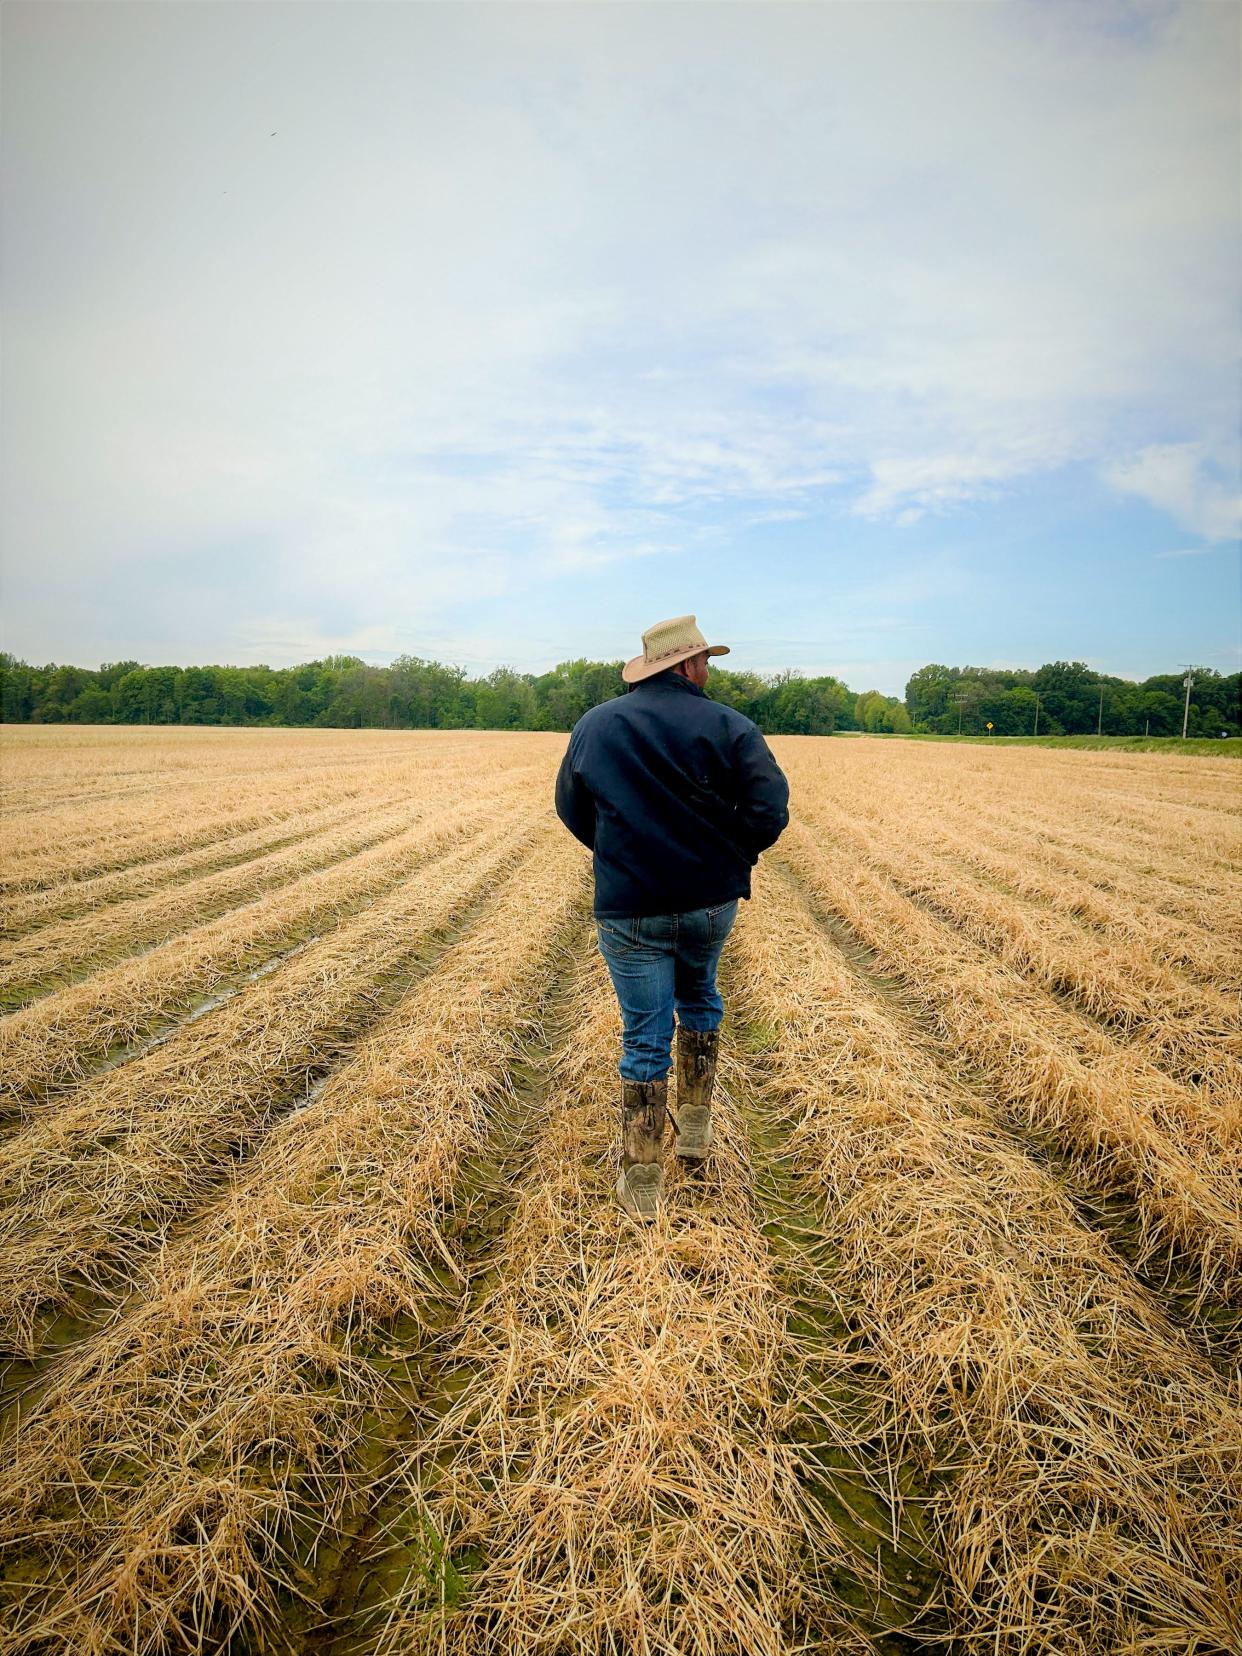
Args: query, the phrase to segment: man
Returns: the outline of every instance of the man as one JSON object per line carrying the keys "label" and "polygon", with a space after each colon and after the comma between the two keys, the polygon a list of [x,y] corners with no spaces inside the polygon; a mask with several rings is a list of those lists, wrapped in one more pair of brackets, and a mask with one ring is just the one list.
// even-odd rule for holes
{"label": "man", "polygon": [[658,623],[643,634],[643,652],[623,667],[629,693],[588,710],[574,727],[555,785],[559,818],[594,854],[596,932],[622,1012],[622,1161],[616,1196],[632,1218],[648,1223],[657,1217],[663,1182],[661,1155],[674,1024],[677,1017],[676,1150],[681,1157],[701,1162],[712,1144],[710,1109],[723,1004],[715,985],[716,966],[741,900],[751,895],[751,868],[788,823],[788,783],[755,723],[705,695],[709,656],[728,653],[728,646],[708,645],[691,614]]}

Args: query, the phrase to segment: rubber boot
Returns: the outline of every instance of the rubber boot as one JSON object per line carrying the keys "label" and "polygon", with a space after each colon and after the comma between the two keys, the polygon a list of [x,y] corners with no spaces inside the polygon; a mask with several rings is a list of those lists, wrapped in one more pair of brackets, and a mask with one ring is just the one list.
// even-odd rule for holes
{"label": "rubber boot", "polygon": [[656,1220],[663,1187],[663,1169],[661,1161],[667,1094],[667,1077],[647,1082],[622,1081],[622,1166],[616,1188],[618,1200],[629,1215],[642,1224]]}
{"label": "rubber boot", "polygon": [[703,1160],[707,1155],[712,1142],[711,1105],[719,1042],[719,1031],[694,1031],[678,1025],[676,1046],[677,1100],[676,1120],[677,1126],[676,1153],[686,1160]]}

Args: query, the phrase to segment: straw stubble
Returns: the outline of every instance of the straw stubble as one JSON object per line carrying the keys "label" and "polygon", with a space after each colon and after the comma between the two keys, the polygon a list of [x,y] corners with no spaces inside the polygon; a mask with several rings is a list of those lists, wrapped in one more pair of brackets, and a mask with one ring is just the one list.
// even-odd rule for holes
{"label": "straw stubble", "polygon": [[281,1594],[301,1593],[292,1564],[295,1530],[331,1535],[367,1470],[367,1439],[389,1398],[389,1381],[372,1359],[383,1330],[437,1320],[458,1276],[442,1218],[467,1157],[485,1149],[511,1101],[511,1071],[538,1022],[568,938],[581,924],[586,869],[575,846],[545,839],[507,883],[489,915],[442,958],[311,1104],[270,1131],[254,1161],[197,1230],[150,1261],[143,1291],[87,1351],[67,1362],[22,1426],[9,1469],[0,1473],[0,1556],[11,1571],[5,1655],[40,1648],[218,1651],[231,1625],[254,1641],[281,1644]]}
{"label": "straw stubble", "polygon": [[857,1309],[892,1385],[888,1432],[896,1453],[913,1441],[945,1480],[934,1511],[955,1595],[954,1632],[980,1650],[1071,1656],[1238,1648],[1242,1633],[1236,1589],[1242,1577],[1242,1412],[1215,1374],[1103,1244],[1082,1228],[1061,1189],[994,1128],[883,1000],[868,990],[818,927],[804,897],[788,881],[765,873],[732,955],[740,1007],[772,1037],[754,1064],[760,1096],[784,1133],[797,1175],[825,1205],[839,1291]]}
{"label": "straw stubble", "polygon": [[72,1303],[75,1282],[84,1278],[95,1292],[124,1295],[133,1266],[251,1149],[381,1007],[384,981],[429,945],[479,897],[509,875],[549,831],[517,815],[498,820],[473,843],[447,853],[417,880],[374,906],[145,1058],[106,1073],[57,1105],[51,1114],[0,1148],[0,1349],[28,1356],[40,1346],[40,1323],[55,1308]]}
{"label": "straw stubble", "polygon": [[[16,732],[6,773],[7,890],[31,939],[24,956],[76,973],[87,949],[144,949],[0,1022],[12,1098],[30,1117],[6,1145],[0,1312],[26,1393],[8,1412],[0,1471],[0,1653],[159,1656],[234,1648],[674,1656],[896,1656],[915,1648],[991,1656],[1203,1656],[1242,1647],[1238,1377],[1224,1374],[1242,1231],[1231,970],[1242,939],[1227,910],[1240,863],[1235,768],[1212,760],[795,737],[772,742],[792,781],[794,825],[766,861],[725,956],[726,1029],[714,1161],[693,1179],[671,1167],[665,1218],[639,1231],[614,1206],[618,1015],[600,959],[581,955],[588,858],[552,821],[551,787],[564,736],[477,732],[48,730]],[[1144,1288],[1092,1224],[1120,1213]],[[364,844],[404,797],[423,819],[394,838]],[[1198,1284],[1186,1301],[1160,1280],[1164,1252]]]}

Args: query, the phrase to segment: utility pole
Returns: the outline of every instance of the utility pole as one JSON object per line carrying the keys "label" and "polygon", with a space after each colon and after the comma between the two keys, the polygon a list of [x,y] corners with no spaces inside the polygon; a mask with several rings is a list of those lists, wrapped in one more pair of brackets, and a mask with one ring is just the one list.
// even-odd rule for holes
{"label": "utility pole", "polygon": [[959,718],[958,735],[960,736],[962,732],[962,724],[963,712],[967,698],[963,695],[959,695],[953,699],[959,710]]}
{"label": "utility pole", "polygon": [[1099,709],[1097,723],[1097,737],[1102,736],[1102,715],[1104,691],[1103,683],[1101,681],[1099,696]]}
{"label": "utility pole", "polygon": [[1038,731],[1039,703],[1039,693],[1035,692],[1035,710],[1033,735],[1037,737]]}
{"label": "utility pole", "polygon": [[1188,666],[1184,682],[1186,693],[1185,699],[1182,737],[1183,741],[1187,738],[1190,692],[1194,682],[1193,669]]}

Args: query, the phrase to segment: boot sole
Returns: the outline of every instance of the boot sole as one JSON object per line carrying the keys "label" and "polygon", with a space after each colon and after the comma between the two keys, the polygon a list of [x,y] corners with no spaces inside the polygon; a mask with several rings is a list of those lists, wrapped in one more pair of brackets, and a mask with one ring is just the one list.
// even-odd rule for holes
{"label": "boot sole", "polygon": [[682,1120],[682,1128],[675,1129],[674,1146],[675,1154],[682,1160],[702,1160],[706,1158],[713,1144],[713,1123],[707,1112],[694,1108],[688,1109]]}
{"label": "boot sole", "polygon": [[639,1208],[633,1201],[623,1174],[617,1181],[615,1192],[619,1204],[623,1211],[638,1224],[653,1224],[658,1216],[658,1211],[646,1212]]}

